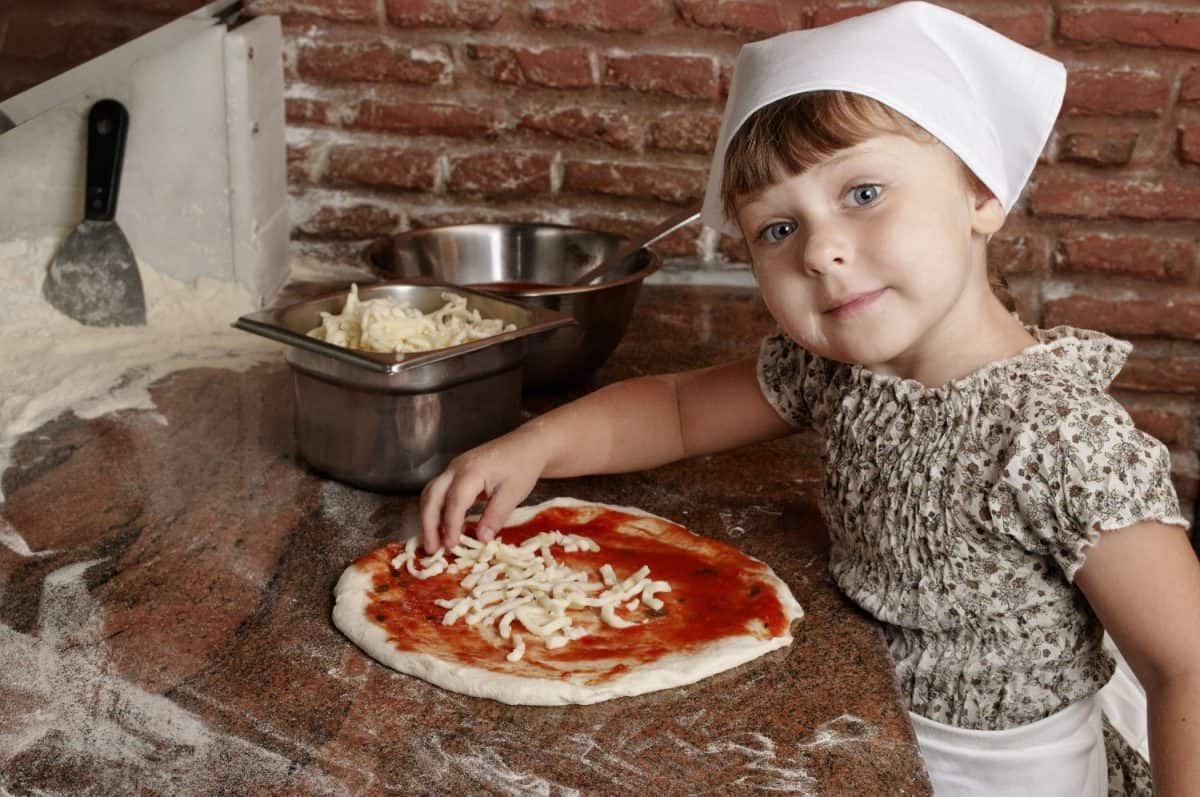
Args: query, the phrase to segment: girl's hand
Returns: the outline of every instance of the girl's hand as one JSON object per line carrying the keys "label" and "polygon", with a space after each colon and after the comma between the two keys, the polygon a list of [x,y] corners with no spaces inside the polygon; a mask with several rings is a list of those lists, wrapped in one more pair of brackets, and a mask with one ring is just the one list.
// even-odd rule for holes
{"label": "girl's hand", "polygon": [[545,468],[545,459],[539,452],[535,435],[529,429],[522,428],[462,454],[451,461],[446,470],[428,483],[421,493],[420,508],[424,551],[431,554],[440,547],[451,548],[459,543],[465,517],[471,506],[482,499],[487,503],[476,529],[477,538],[485,542],[492,539],[512,512],[528,495]]}
{"label": "girl's hand", "polygon": [[510,433],[459,456],[423,489],[421,503],[423,547],[429,554],[441,546],[452,547],[460,541],[465,515],[476,501],[488,501],[475,533],[480,540],[490,541],[540,477],[557,478],[648,469],[691,456],[713,453],[742,445],[777,438],[796,430],[769,405],[758,385],[755,357],[685,373],[642,377],[611,384],[534,419]]}

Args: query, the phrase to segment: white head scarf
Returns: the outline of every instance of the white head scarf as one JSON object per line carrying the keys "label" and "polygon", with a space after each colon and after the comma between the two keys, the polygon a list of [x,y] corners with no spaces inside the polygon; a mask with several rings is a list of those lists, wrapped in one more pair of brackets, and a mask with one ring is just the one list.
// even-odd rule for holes
{"label": "white head scarf", "polygon": [[734,236],[741,234],[735,220],[725,218],[720,196],[725,153],[734,134],[755,111],[785,97],[812,91],[838,90],[865,95],[888,105],[923,127],[954,152],[1009,210],[1021,192],[1053,127],[1065,91],[1066,71],[1062,63],[1019,44],[965,16],[926,2],[906,2],[820,28],[790,32],[743,46],[737,60],[707,186],[701,217],[704,224]]}

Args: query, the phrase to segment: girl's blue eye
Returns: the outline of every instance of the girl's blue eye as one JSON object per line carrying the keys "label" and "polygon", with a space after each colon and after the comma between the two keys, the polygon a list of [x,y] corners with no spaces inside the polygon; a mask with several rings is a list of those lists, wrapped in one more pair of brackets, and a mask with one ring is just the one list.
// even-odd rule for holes
{"label": "girl's blue eye", "polygon": [[881,192],[881,186],[873,184],[866,184],[853,187],[848,193],[847,197],[853,205],[860,207],[864,207],[873,203],[877,200]]}
{"label": "girl's blue eye", "polygon": [[775,243],[780,241],[795,231],[796,225],[791,222],[776,222],[769,225],[762,230],[759,237],[769,242]]}

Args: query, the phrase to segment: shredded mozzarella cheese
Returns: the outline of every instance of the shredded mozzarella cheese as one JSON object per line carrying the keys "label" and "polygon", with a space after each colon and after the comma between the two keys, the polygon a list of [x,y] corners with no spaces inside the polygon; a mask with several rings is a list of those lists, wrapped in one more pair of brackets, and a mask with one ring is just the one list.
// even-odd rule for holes
{"label": "shredded mozzarella cheese", "polygon": [[517,546],[494,540],[485,543],[466,537],[449,552],[456,558],[448,561],[442,549],[427,557],[417,555],[418,538],[412,538],[390,564],[395,570],[406,570],[418,580],[444,573],[465,573],[458,583],[467,593],[462,597],[436,600],[435,605],[447,610],[441,622],[449,626],[461,619],[472,627],[495,625],[500,638],[512,640],[513,648],[506,658],[514,663],[523,657],[527,646],[522,635],[512,630],[515,622],[550,649],[558,649],[589,633],[575,624],[570,610],[592,609],[609,627],[626,628],[640,624],[618,616],[617,608],[633,611],[641,603],[653,610],[662,609],[663,601],[654,595],[672,590],[668,581],[651,580],[649,567],[643,566],[622,581],[608,562],[600,567],[602,583],[590,581],[588,572],[569,567],[554,558],[551,547],[558,546],[565,552],[600,551],[600,546],[589,537],[561,533],[557,530],[538,533]]}
{"label": "shredded mozzarella cheese", "polygon": [[444,348],[488,337],[515,329],[515,325],[496,319],[484,319],[477,310],[468,309],[466,297],[450,293],[440,294],[445,304],[439,309],[427,314],[407,303],[387,297],[361,301],[358,297],[357,284],[353,284],[341,313],[321,312],[322,325],[309,331],[307,335],[342,347],[382,353],[421,352]]}

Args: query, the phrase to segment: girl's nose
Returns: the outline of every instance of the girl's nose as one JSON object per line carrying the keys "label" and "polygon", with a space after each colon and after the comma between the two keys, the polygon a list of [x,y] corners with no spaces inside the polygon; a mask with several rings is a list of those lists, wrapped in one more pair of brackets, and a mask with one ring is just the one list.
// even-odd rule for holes
{"label": "girl's nose", "polygon": [[827,225],[820,227],[814,227],[810,232],[804,250],[804,268],[806,272],[817,275],[824,274],[831,270],[845,265],[849,256],[849,244],[842,232],[834,226]]}

